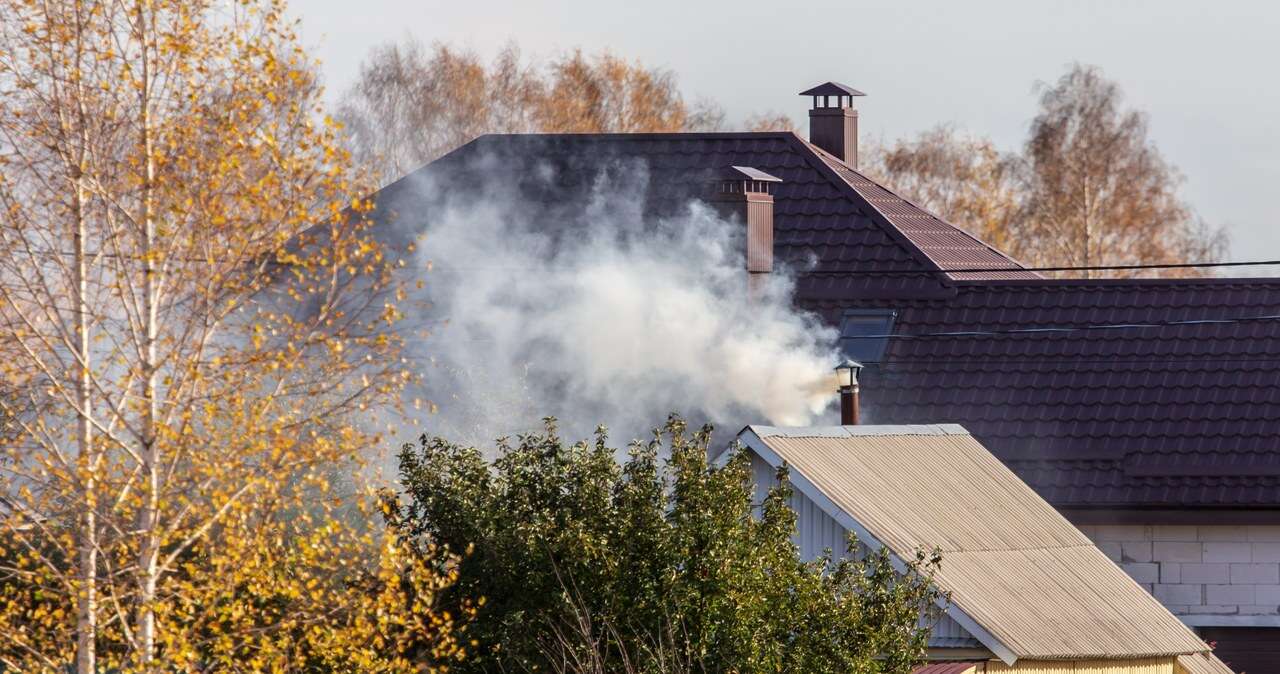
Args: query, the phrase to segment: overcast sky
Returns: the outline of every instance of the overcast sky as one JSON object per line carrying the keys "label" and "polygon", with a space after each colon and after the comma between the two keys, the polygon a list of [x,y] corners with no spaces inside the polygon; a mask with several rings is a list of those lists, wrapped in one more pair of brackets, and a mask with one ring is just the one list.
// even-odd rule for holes
{"label": "overcast sky", "polygon": [[749,0],[714,2],[699,0],[561,0],[552,4],[503,0],[292,0],[304,43],[321,59],[331,97],[350,85],[371,46],[412,35],[425,42],[446,41],[490,55],[513,39],[531,56],[553,56],[578,46],[590,51],[604,49],[677,72],[686,98],[708,97],[721,103],[735,122],[754,111],[779,110],[804,123],[807,105],[795,92],[826,80],[842,81],[869,94],[858,102],[862,135],[890,140],[944,122],[990,137],[1007,150],[1020,146],[1035,108],[1034,82],[1056,79],[1073,60],[1098,65],[1122,86],[1130,104],[1149,113],[1152,133],[1160,149],[1188,178],[1183,193],[1207,221],[1229,226],[1234,259],[1280,259],[1280,88],[1275,81],[1280,59],[1280,3],[1188,0],[862,2],[810,0],[801,3]]}

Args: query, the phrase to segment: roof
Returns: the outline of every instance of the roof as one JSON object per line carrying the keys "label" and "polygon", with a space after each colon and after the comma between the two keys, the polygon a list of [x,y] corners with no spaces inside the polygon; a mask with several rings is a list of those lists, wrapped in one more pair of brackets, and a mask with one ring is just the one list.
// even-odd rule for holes
{"label": "roof", "polygon": [[985,671],[985,661],[951,661],[947,662],[937,662],[929,663],[912,670],[912,674],[970,674]]}
{"label": "roof", "polygon": [[750,180],[764,182],[781,182],[781,179],[759,170],[752,167],[738,166],[730,166],[721,176],[727,179],[738,180]]}
{"label": "roof", "polygon": [[[587,198],[601,173],[629,172],[645,179],[644,198],[651,205],[679,206],[694,198],[703,198],[701,174],[710,179],[732,166],[748,167],[782,180],[774,188],[775,258],[798,269],[823,273],[874,270],[896,272],[889,280],[895,289],[908,288],[914,295],[935,291],[947,276],[937,271],[975,266],[1021,269],[1021,265],[957,227],[932,216],[790,132],[753,133],[538,134],[485,135],[383,189],[377,196],[380,210],[397,208],[396,202],[412,197],[421,178],[445,179],[460,194],[473,194],[477,185],[497,181],[510,182],[530,204]],[[975,276],[1038,278],[1036,273],[1011,271]]]}
{"label": "roof", "polygon": [[[727,166],[750,167],[782,179],[774,188],[775,260],[798,271],[796,302],[838,327],[846,309],[888,308],[897,311],[894,333],[1015,330],[1192,319],[1233,319],[1280,314],[1280,280],[1044,280],[1000,252],[789,132],[745,133],[486,135],[379,192],[379,213],[422,208],[418,179],[444,180],[455,193],[474,197],[476,185],[508,181],[534,209],[581,209],[601,175],[631,175],[648,204],[682,205]],[[889,423],[961,422],[1040,494],[1061,508],[1280,508],[1280,386],[1280,321],[890,340],[882,358],[863,371],[863,418]]]}
{"label": "roof", "polygon": [[948,273],[949,278],[961,280],[1029,279],[1040,278],[1039,274],[1024,270],[1021,264],[962,229],[881,185],[836,157],[818,148],[812,147],[832,170],[942,270],[965,269],[980,269],[984,271]]}
{"label": "roof", "polygon": [[943,563],[934,581],[951,595],[950,615],[961,615],[977,624],[970,632],[1003,659],[1107,659],[1170,656],[1208,651],[1208,647],[967,432],[957,425],[926,426],[777,428],[752,425],[740,435],[745,445],[773,465],[788,463],[797,489],[819,504],[835,510],[828,513],[867,544],[887,546],[899,559],[911,559],[917,549],[940,549]]}
{"label": "roof", "polygon": [[865,96],[866,94],[847,85],[834,82],[827,82],[799,93],[802,96]]}
{"label": "roof", "polygon": [[[875,423],[961,422],[1035,490],[1059,508],[1260,508],[1280,506],[1280,328],[1280,320],[1248,321],[1253,317],[1280,314],[1280,279],[1204,280],[1052,280],[956,284],[952,297],[924,300],[803,298],[799,302],[837,322],[845,307],[892,306],[898,313],[893,333],[911,335],[976,331],[974,335],[890,339],[882,360],[861,372],[863,417]],[[1207,320],[1226,322],[1045,332],[1049,328]]]}

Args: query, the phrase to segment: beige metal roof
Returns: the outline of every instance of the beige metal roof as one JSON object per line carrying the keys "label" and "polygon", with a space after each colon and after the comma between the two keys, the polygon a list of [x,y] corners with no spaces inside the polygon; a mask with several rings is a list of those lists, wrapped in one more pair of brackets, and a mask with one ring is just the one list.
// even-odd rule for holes
{"label": "beige metal roof", "polygon": [[1085,659],[1166,656],[1207,651],[1209,647],[1112,562],[1083,535],[959,426],[825,427],[790,429],[754,426],[743,432],[743,441],[769,461],[784,461],[792,467],[792,480],[801,491],[816,489],[821,495],[805,494],[820,504],[827,500],[854,524],[904,558],[911,558],[917,548],[941,548],[943,561],[937,584],[952,593],[952,604],[1019,659]]}

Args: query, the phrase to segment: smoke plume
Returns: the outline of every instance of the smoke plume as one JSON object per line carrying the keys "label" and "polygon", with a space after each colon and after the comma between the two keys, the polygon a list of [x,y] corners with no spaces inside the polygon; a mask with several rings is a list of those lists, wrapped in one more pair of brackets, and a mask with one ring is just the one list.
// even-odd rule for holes
{"label": "smoke plume", "polygon": [[[747,423],[806,424],[828,407],[833,395],[831,368],[837,360],[834,331],[791,306],[792,278],[784,272],[775,273],[759,296],[747,298],[743,223],[726,221],[697,199],[675,204],[659,217],[644,205],[649,180],[642,166],[598,174],[578,201],[531,206],[527,193],[501,181],[468,190],[466,198],[449,198],[449,189],[426,178],[415,178],[412,188],[433,204],[426,222],[416,224],[413,212],[397,214],[421,232],[416,262],[426,283],[417,291],[424,333],[413,341],[412,354],[425,370],[420,396],[435,412],[421,417],[422,430],[461,442],[487,444],[497,437],[537,428],[543,415],[557,416],[568,437],[586,437],[599,422],[608,425],[615,442],[644,437],[673,410],[695,421],[710,421],[731,433]],[[553,172],[543,166],[536,180],[554,182]]]}

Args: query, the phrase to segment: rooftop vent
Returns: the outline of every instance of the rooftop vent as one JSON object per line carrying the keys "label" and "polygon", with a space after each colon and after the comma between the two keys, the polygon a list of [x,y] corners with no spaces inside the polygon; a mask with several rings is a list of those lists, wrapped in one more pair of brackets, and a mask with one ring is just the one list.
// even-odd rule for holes
{"label": "rooftop vent", "polygon": [[758,296],[766,277],[773,269],[773,191],[781,179],[754,168],[741,166],[729,166],[718,172],[713,183],[713,192],[710,201],[722,217],[739,220],[746,225],[746,264],[748,275],[748,291],[751,296]]}
{"label": "rooftop vent", "polygon": [[857,129],[858,111],[852,107],[853,97],[865,96],[864,93],[843,84],[828,82],[802,92],[801,96],[812,96],[813,106],[810,111],[810,143],[839,158],[852,167],[857,168]]}

